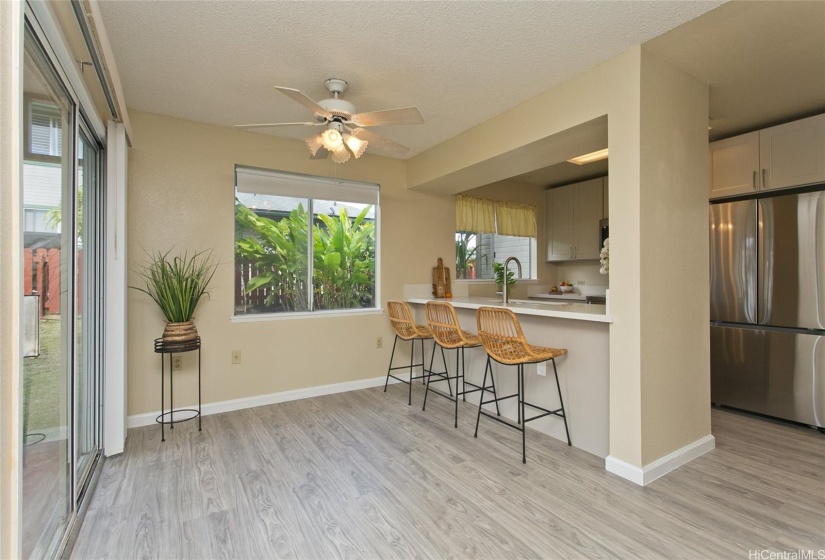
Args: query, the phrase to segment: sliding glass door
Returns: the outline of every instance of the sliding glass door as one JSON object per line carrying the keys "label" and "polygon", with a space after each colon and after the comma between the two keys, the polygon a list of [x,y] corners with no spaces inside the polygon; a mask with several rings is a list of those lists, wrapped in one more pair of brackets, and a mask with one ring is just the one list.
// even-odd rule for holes
{"label": "sliding glass door", "polygon": [[22,554],[24,558],[50,558],[60,550],[100,451],[101,288],[102,284],[102,148],[85,125],[82,113],[32,27],[26,26],[24,47],[24,127],[21,195],[23,210],[21,225],[24,323],[23,374]]}
{"label": "sliding glass door", "polygon": [[102,237],[99,217],[103,214],[100,205],[100,152],[95,142],[91,141],[85,127],[81,127],[78,135],[77,152],[77,187],[74,194],[76,211],[75,238],[75,307],[76,311],[74,392],[75,426],[75,494],[78,499],[83,489],[83,484],[99,448],[100,436],[100,424],[99,405],[101,398],[98,353],[98,316],[97,312],[98,290],[102,285],[102,267],[98,266]]}

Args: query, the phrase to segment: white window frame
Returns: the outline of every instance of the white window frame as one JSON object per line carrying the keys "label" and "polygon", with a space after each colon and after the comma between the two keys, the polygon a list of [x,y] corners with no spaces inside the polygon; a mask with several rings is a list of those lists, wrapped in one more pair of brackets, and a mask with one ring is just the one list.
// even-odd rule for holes
{"label": "white window frame", "polygon": [[[261,184],[268,179],[283,180],[296,186],[304,185],[300,190],[279,189],[271,190],[262,186],[260,194],[267,194],[310,199],[309,215],[312,216],[312,200],[335,199],[335,189],[346,190],[350,192],[367,191],[374,191],[375,195],[375,266],[374,307],[351,309],[321,310],[268,313],[257,313],[238,315],[234,313],[230,316],[230,322],[237,323],[283,320],[338,317],[336,316],[373,315],[382,314],[381,301],[381,235],[380,184],[342,180],[319,176],[280,171],[240,165],[235,165],[235,189],[233,189],[233,199],[239,188],[239,172],[243,183],[244,177],[249,182],[243,191],[251,193],[252,183]],[[312,275],[312,258],[308,262],[308,272],[311,285]],[[344,202],[348,201],[346,195],[338,199]],[[238,288],[233,285],[233,309],[234,307],[234,291]],[[310,236],[308,246],[312,247]],[[359,202],[357,199],[349,202]]]}

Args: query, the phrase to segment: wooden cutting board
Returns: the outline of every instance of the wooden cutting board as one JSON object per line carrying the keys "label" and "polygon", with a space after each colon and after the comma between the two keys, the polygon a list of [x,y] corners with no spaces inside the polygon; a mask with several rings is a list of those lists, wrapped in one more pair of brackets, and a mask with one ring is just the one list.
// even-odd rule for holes
{"label": "wooden cutting board", "polygon": [[432,277],[433,295],[438,298],[452,297],[451,288],[450,269],[444,267],[442,258],[437,258],[437,266],[432,269]]}

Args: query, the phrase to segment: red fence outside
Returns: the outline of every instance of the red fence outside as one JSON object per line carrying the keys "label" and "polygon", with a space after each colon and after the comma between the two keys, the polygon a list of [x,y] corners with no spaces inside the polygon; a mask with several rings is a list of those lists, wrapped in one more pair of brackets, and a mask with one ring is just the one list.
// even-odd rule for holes
{"label": "red fence outside", "polygon": [[[40,315],[60,314],[61,306],[61,260],[60,249],[24,249],[23,255],[24,277],[24,294],[36,293],[41,296],[40,300],[41,304]],[[78,251],[78,284],[77,288],[78,298],[78,305],[82,304],[82,251]]]}

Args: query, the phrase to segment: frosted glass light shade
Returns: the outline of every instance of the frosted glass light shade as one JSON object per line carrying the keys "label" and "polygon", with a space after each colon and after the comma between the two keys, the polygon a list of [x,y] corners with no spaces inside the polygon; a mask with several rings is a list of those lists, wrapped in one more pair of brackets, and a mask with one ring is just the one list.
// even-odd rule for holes
{"label": "frosted glass light shade", "polygon": [[350,153],[342,143],[338,149],[331,152],[331,158],[334,162],[339,163],[343,163],[349,160],[350,156]]}
{"label": "frosted glass light shade", "polygon": [[323,146],[323,142],[320,134],[305,139],[305,142],[310,151],[312,156],[315,156],[319,149]]}
{"label": "frosted glass light shade", "polygon": [[328,151],[334,152],[343,146],[343,139],[339,131],[330,128],[326,130],[321,134],[323,145]]}
{"label": "frosted glass light shade", "polygon": [[353,154],[356,159],[360,158],[363,154],[367,147],[368,143],[367,141],[356,138],[354,135],[344,135],[344,142]]}

